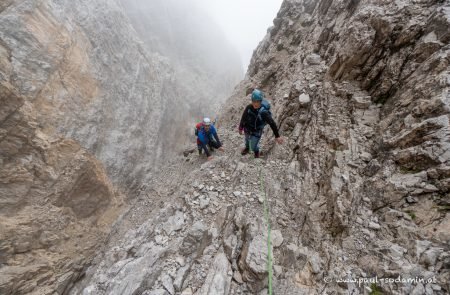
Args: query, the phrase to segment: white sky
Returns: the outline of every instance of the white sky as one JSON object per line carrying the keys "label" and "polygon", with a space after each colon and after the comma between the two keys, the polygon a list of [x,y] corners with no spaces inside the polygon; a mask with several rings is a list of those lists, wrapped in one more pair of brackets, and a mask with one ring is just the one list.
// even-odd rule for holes
{"label": "white sky", "polygon": [[266,34],[268,28],[273,25],[272,21],[275,18],[283,0],[196,0],[206,12],[208,12],[211,16],[222,28],[229,40],[239,52],[244,66],[246,70],[251,58],[253,51]]}

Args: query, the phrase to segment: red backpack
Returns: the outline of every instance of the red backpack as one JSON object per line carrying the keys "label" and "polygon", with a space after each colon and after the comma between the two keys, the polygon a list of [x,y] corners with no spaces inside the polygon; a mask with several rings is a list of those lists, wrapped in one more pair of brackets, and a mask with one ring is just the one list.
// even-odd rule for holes
{"label": "red backpack", "polygon": [[200,130],[203,126],[203,122],[199,122],[201,123],[197,123],[195,127],[195,136],[197,136],[197,144],[200,145],[200,140],[198,139],[198,135]]}
{"label": "red backpack", "polygon": [[195,134],[197,137],[200,130],[203,126],[203,122],[199,122],[201,123],[197,123],[195,129]]}

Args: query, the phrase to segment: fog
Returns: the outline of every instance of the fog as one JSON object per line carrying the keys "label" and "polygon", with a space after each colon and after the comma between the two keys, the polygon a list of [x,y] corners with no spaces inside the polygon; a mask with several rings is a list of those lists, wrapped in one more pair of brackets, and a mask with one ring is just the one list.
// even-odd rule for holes
{"label": "fog", "polygon": [[195,0],[218,24],[223,30],[227,38],[239,52],[243,64],[246,69],[250,61],[253,51],[266,34],[268,28],[274,24],[272,22],[281,6],[282,0]]}
{"label": "fog", "polygon": [[158,148],[159,153],[158,160],[154,166],[163,165],[168,157],[172,156],[183,149],[185,144],[191,145],[194,139],[193,132],[194,125],[205,117],[213,117],[216,110],[231,94],[234,88],[243,78],[244,72],[239,53],[225,35],[224,31],[208,12],[193,0],[119,0],[123,10],[128,17],[143,46],[155,59],[163,61],[160,76],[157,80],[163,79],[162,98],[168,107],[161,110],[162,117],[159,131]]}

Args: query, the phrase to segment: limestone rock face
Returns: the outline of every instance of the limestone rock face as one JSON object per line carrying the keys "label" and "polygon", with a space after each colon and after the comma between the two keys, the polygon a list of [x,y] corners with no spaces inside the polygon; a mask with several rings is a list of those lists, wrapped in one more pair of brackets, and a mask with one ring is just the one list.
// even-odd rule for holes
{"label": "limestone rock face", "polygon": [[85,264],[93,258],[99,245],[109,232],[112,222],[117,218],[123,197],[114,189],[100,162],[73,140],[61,138],[49,138],[38,126],[35,112],[25,98],[17,94],[12,86],[5,82],[0,82],[0,100],[2,107],[1,113],[0,166],[0,294],[22,294],[34,292],[38,287],[40,294],[51,294],[55,291],[62,294],[79,275]]}
{"label": "limestone rock face", "polygon": [[[157,149],[152,149],[150,144],[141,154],[145,157],[153,155],[153,161],[145,161],[147,169],[153,162],[155,167],[166,164],[168,159],[181,152],[185,145],[192,142],[192,127],[205,116],[212,117],[220,106],[231,94],[235,86],[243,78],[243,70],[242,63],[236,49],[231,46],[221,29],[215,23],[198,5],[195,0],[130,0],[118,0],[123,11],[129,20],[146,50],[162,57],[167,65],[160,69],[165,72],[167,77],[160,86],[160,95],[159,99],[163,104],[163,108],[153,110],[160,115],[161,121],[148,120],[141,125],[158,131],[158,137],[150,139],[151,143],[155,142]],[[158,81],[152,82],[158,86]],[[147,139],[143,143],[149,143]]]}
{"label": "limestone rock face", "polygon": [[[159,164],[177,154],[177,148],[187,140],[190,129],[188,120],[208,112],[197,105],[188,105],[188,100],[196,94],[203,105],[215,105],[212,89],[221,84],[219,91],[225,98],[240,75],[240,61],[235,59],[214,78],[202,80],[221,66],[207,63],[210,59],[199,65],[186,65],[174,59],[180,52],[164,56],[142,39],[142,28],[135,28],[136,21],[129,12],[131,5],[123,7],[120,0],[80,1],[27,0],[23,1],[1,1],[0,10],[0,294],[50,294],[67,292],[104,243],[113,223],[122,212],[123,196],[119,191],[127,193],[127,200],[134,199],[153,176]],[[133,286],[122,285],[121,280],[130,274],[118,273],[118,281],[112,283],[110,288],[121,294],[147,288],[138,280],[145,279],[151,282],[151,275],[135,279]],[[140,260],[129,265],[129,269],[152,266],[152,257],[146,256]],[[179,231],[184,221],[181,212],[169,223],[173,226],[169,233]],[[193,81],[184,80],[185,75],[196,81],[198,91],[189,88]],[[168,239],[161,234],[156,240],[163,244]],[[196,47],[186,58],[200,53]],[[227,55],[233,56],[233,49],[229,48]],[[198,29],[193,27],[184,37]],[[173,27],[189,25],[173,23]],[[175,32],[174,39],[182,32]],[[193,75],[194,67],[199,76]]]}
{"label": "limestone rock face", "polygon": [[250,223],[244,230],[244,241],[241,256],[240,254],[239,266],[242,273],[242,279],[247,282],[250,288],[254,292],[259,292],[265,287],[268,273],[268,260],[267,256],[268,250],[267,237],[267,233],[262,225],[263,223],[260,221]]}
{"label": "limestone rock face", "polygon": [[[248,100],[248,90],[258,86],[272,102],[272,111],[288,144],[273,147],[272,132],[267,129],[264,142],[269,159],[292,159],[288,173],[279,179],[278,185],[274,184],[274,194],[287,206],[279,212],[277,223],[286,228],[296,225],[298,240],[293,240],[308,263],[297,265],[289,261],[289,257],[301,257],[282,248],[281,265],[292,270],[285,275],[295,282],[299,291],[285,294],[313,294],[312,289],[340,293],[365,292],[360,287],[351,283],[336,283],[335,278],[381,276],[426,277],[432,272],[441,286],[426,285],[437,294],[448,292],[450,273],[443,267],[446,255],[439,255],[438,248],[449,250],[448,171],[450,164],[449,110],[450,68],[450,9],[448,1],[360,1],[314,1],[286,0],[264,39],[255,51],[246,77],[227,104],[227,109],[220,119],[230,122],[227,128],[233,128]],[[379,287],[386,293],[396,292],[403,293],[420,292],[417,286],[384,284]],[[430,242],[417,257],[412,244]],[[315,257],[325,258],[325,269],[321,270],[320,264]],[[279,290],[289,290],[289,284],[284,282]],[[330,283],[324,285],[322,277],[330,277]],[[360,256],[377,258],[368,262]],[[442,263],[435,262],[434,257],[440,257]]]}
{"label": "limestone rock face", "polygon": [[[106,0],[93,2],[83,1],[61,1],[30,0],[19,3],[15,2],[2,12],[0,16],[2,59],[6,66],[2,68],[2,78],[11,83],[36,112],[36,121],[49,136],[63,136],[75,139],[97,156],[105,166],[110,176],[118,183],[132,186],[142,180],[146,168],[142,163],[151,162],[155,153],[144,153],[145,150],[156,150],[156,140],[161,114],[164,104],[159,93],[163,92],[163,84],[170,78],[166,69],[168,65],[159,57],[147,54],[119,6],[113,1]],[[153,128],[144,128],[152,124]]]}
{"label": "limestone rock face", "polygon": [[196,294],[199,295],[206,295],[210,294],[225,295],[229,294],[230,290],[231,280],[231,266],[229,261],[224,253],[218,253],[214,260],[214,263],[211,270],[208,275],[203,286]]}
{"label": "limestone rock face", "polygon": [[[0,17],[0,63],[2,67],[0,77],[14,86],[17,90],[37,111],[36,120],[49,135],[57,134],[77,140],[104,164],[110,177],[126,191],[134,191],[151,178],[158,165],[175,155],[190,136],[192,117],[209,114],[217,103],[224,100],[241,77],[241,64],[231,47],[220,37],[221,31],[213,25],[212,21],[194,15],[183,23],[178,21],[178,14],[185,10],[174,2],[162,1],[151,1],[154,7],[144,1],[103,0],[94,2],[78,1],[25,0],[20,3],[13,2],[2,11]],[[222,49],[206,57],[204,53],[210,49],[170,43],[172,39],[190,38],[195,32],[200,43],[210,44]],[[162,28],[172,28],[170,40],[160,38],[154,42],[145,38],[164,35]],[[197,32],[210,21],[210,31]],[[210,42],[206,42],[209,35],[218,37]],[[225,68],[216,61],[227,61]],[[192,60],[197,56],[202,56],[200,60]],[[165,10],[173,12],[166,15]]]}
{"label": "limestone rock face", "polygon": [[[53,68],[59,48],[37,47],[55,53],[55,57],[46,59],[11,48],[13,38],[26,38],[22,31],[9,35],[0,29],[2,75],[7,81],[2,86],[8,98],[0,111],[1,161],[2,191],[1,233],[7,233],[0,246],[1,291],[82,294],[265,294],[271,274],[275,294],[365,294],[372,291],[390,294],[446,294],[450,292],[449,218],[450,158],[449,151],[450,17],[448,1],[396,1],[366,0],[346,1],[285,0],[273,26],[255,51],[247,75],[221,112],[219,134],[227,148],[208,161],[194,153],[187,152],[183,161],[167,162],[130,207],[117,221],[109,238],[87,268],[84,256],[68,264],[51,262],[71,253],[71,238],[61,253],[42,256],[53,248],[46,246],[64,242],[59,231],[49,229],[68,224],[83,233],[84,224],[107,225],[118,198],[102,178],[90,156],[72,140],[65,139],[42,120],[43,110],[63,96],[54,95],[47,103],[38,97],[45,91],[35,85],[47,83],[42,73]],[[87,36],[84,48],[93,47],[88,65],[96,65],[81,76],[93,75],[95,82],[89,79],[82,91],[99,95],[73,95],[74,109],[78,98],[92,97],[88,110],[98,112],[100,118],[114,111],[105,100],[118,107],[114,92],[131,88],[107,83],[110,67],[128,77],[130,72],[142,78],[127,80],[136,95],[147,89],[141,80],[151,71],[162,84],[150,84],[157,93],[164,88],[166,67],[157,67],[170,59],[145,53],[151,41],[127,49],[135,61],[142,57],[139,68],[121,51],[113,54],[99,45],[114,48],[121,39],[100,24],[99,20],[122,24],[127,19],[113,0],[70,4],[66,2],[6,2],[1,6],[1,24],[22,22],[11,11],[39,7],[41,13],[53,11],[42,19],[60,18],[65,7],[78,13],[65,21],[74,24],[66,28]],[[240,155],[243,139],[236,131],[236,125],[254,87],[262,89],[271,101],[273,114],[286,141],[284,145],[275,145],[271,131],[266,130],[262,142],[262,159]],[[108,122],[115,127],[98,133],[132,145],[132,154],[121,157],[129,147],[117,145],[119,150],[100,144],[94,149],[112,176],[132,187],[148,176],[137,172],[155,157],[160,157],[163,148],[148,158],[134,148],[136,138],[116,126],[122,122],[111,119],[124,114],[118,111]],[[26,210],[38,210],[40,221],[63,211],[57,222],[31,235],[12,234],[34,230],[36,225]],[[127,111],[146,112],[145,106],[164,109],[164,103],[148,99],[148,105],[130,99],[121,101]],[[419,282],[359,284],[354,280],[375,278],[419,279]],[[103,29],[109,35],[92,37],[89,30],[76,30],[78,22]],[[67,135],[77,121],[76,116],[60,116],[67,120],[58,131]],[[149,140],[153,135],[140,120],[140,128],[131,130]],[[73,137],[87,139],[88,130],[75,128]],[[35,24],[37,16],[28,20],[35,36],[43,35]],[[273,248],[267,244],[268,221],[272,227]],[[26,75],[21,58],[35,62]],[[78,39],[66,46],[60,35],[61,50],[80,43]],[[94,227],[85,234],[91,237],[102,227]],[[49,120],[58,121],[57,112],[49,112]],[[124,38],[139,38],[131,29]],[[270,252],[273,264],[272,269],[267,265]],[[152,122],[164,122],[152,114]],[[131,182],[119,176],[130,174]],[[129,62],[119,67],[118,60]],[[84,208],[75,198],[83,199]],[[49,26],[61,23],[51,20]],[[99,126],[107,123],[101,118]]]}

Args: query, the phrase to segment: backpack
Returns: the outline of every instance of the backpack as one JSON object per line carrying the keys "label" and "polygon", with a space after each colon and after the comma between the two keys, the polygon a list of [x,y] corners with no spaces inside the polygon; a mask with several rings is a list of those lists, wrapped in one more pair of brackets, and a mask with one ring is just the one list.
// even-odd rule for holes
{"label": "backpack", "polygon": [[272,114],[270,110],[271,107],[270,102],[264,99],[261,103],[261,107],[258,111],[258,117],[262,123],[263,124],[259,126],[261,130],[262,129],[264,128],[266,124],[263,119],[262,117],[262,113],[263,111],[267,111],[271,117],[272,115]]}
{"label": "backpack", "polygon": [[[198,136],[198,134],[201,129],[204,125],[204,123],[202,122],[198,123],[197,123],[195,127],[195,136]],[[214,122],[212,122],[211,126],[214,126],[216,121],[215,119]]]}
{"label": "backpack", "polygon": [[195,136],[198,136],[199,130],[202,128],[203,124],[201,121],[200,123],[196,124],[195,129]]}
{"label": "backpack", "polygon": [[264,108],[271,113],[270,110],[271,106],[269,101],[264,99],[263,99],[261,103],[261,105],[260,112],[262,108]]}

